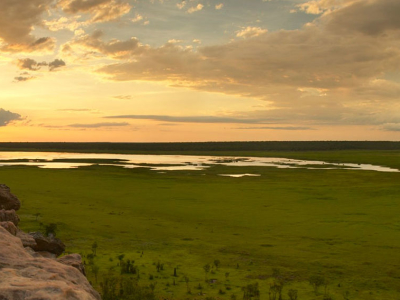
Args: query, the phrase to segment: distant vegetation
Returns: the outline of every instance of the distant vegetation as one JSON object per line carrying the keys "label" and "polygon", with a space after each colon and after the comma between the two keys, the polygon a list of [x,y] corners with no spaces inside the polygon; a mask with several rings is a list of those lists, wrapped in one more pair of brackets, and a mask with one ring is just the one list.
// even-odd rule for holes
{"label": "distant vegetation", "polygon": [[57,143],[0,143],[0,151],[18,151],[22,150],[27,151],[82,151],[86,152],[90,151],[97,152],[141,152],[145,151],[158,152],[201,151],[316,151],[349,150],[400,150],[400,142],[382,141],[264,141],[259,142],[193,142],[171,143]]}

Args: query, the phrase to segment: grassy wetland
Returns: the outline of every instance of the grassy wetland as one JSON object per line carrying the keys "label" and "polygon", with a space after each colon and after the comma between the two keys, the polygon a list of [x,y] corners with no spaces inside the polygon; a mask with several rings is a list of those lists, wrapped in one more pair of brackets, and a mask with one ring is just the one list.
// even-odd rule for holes
{"label": "grassy wetland", "polygon": [[[57,236],[66,243],[68,251],[82,253],[90,281],[101,292],[101,284],[110,272],[121,274],[121,266],[134,266],[122,276],[135,278],[142,284],[151,286],[158,298],[177,299],[242,299],[244,292],[243,287],[257,283],[261,299],[278,299],[277,281],[281,287],[282,299],[307,299],[398,299],[400,274],[400,184],[400,173],[340,169],[279,169],[272,167],[238,167],[213,165],[203,170],[155,171],[144,167],[129,169],[95,164],[75,169],[44,169],[19,165],[0,167],[0,177],[22,201],[21,226],[26,231],[41,230],[45,224],[56,223],[58,229]],[[218,152],[218,155],[285,157],[299,159],[323,160],[329,162],[367,163],[400,169],[400,150],[348,150],[343,151],[273,152]],[[243,173],[258,174],[262,176],[234,178],[219,175]],[[202,154],[217,154],[211,151]]]}

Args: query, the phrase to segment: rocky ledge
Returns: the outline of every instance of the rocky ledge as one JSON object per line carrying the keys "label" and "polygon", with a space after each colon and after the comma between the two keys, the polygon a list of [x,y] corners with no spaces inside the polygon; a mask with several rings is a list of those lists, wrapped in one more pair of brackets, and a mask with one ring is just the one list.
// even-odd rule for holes
{"label": "rocky ledge", "polygon": [[11,194],[10,190],[5,184],[0,184],[0,300],[66,300],[90,300],[101,299],[100,295],[92,288],[85,276],[85,270],[79,254],[70,254],[57,259],[56,257],[64,252],[65,246],[60,240],[53,237],[45,237],[39,233],[27,234],[18,228],[19,217],[15,213],[20,207],[20,202],[17,197]]}

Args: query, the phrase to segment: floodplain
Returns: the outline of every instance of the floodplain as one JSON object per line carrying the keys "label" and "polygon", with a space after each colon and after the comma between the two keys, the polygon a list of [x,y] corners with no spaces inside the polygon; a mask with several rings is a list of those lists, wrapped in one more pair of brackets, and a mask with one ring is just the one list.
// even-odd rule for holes
{"label": "floodplain", "polygon": [[[242,287],[258,282],[261,299],[271,299],[271,289],[278,270],[285,279],[282,295],[284,299],[289,299],[288,290],[297,290],[299,299],[398,299],[400,274],[400,184],[400,173],[346,168],[278,168],[270,166],[236,166],[211,163],[202,169],[154,170],[145,165],[132,168],[123,168],[97,160],[80,159],[79,163],[88,164],[73,169],[49,168],[21,165],[4,165],[0,167],[0,177],[22,201],[21,226],[26,231],[41,230],[46,224],[57,223],[57,235],[66,243],[68,251],[81,253],[87,265],[88,276],[94,286],[101,291],[101,282],[111,270],[119,274],[121,261],[134,261],[136,273],[123,276],[133,276],[146,286],[152,284],[157,296],[169,299],[224,299],[243,298]],[[218,152],[218,156],[247,157],[275,157],[321,161],[330,164],[370,164],[398,170],[400,166],[400,151],[373,151],[349,150],[344,151],[270,152]],[[94,273],[88,260],[95,242],[97,246],[96,255],[91,262],[99,267]],[[310,278],[324,278],[324,284],[316,290],[310,283]],[[259,176],[220,176],[225,174],[234,175],[250,174]],[[217,155],[210,151],[202,155]]]}

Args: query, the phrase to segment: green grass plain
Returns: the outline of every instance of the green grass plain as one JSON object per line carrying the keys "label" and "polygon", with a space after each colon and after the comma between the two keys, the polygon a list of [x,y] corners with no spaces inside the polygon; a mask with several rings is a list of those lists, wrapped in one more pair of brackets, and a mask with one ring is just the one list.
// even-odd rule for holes
{"label": "green grass plain", "polygon": [[[101,267],[97,284],[88,267],[90,280],[96,288],[111,267],[118,271],[118,255],[125,254],[125,258],[134,260],[140,271],[141,283],[157,282],[156,293],[169,299],[202,299],[206,297],[229,300],[233,294],[242,299],[241,286],[259,281],[262,299],[269,299],[268,292],[273,267],[292,274],[295,280],[283,291],[284,299],[288,299],[287,289],[298,289],[299,299],[323,299],[322,289],[317,296],[308,282],[310,275],[320,274],[329,279],[328,293],[334,299],[347,299],[342,295],[348,290],[348,299],[400,299],[400,173],[389,173],[354,170],[334,170],[280,169],[265,167],[234,167],[214,166],[203,171],[169,171],[161,173],[143,168],[127,169],[116,167],[96,166],[65,170],[17,166],[0,168],[0,181],[8,185],[22,202],[20,226],[26,231],[39,230],[39,223],[57,223],[59,228],[58,236],[66,243],[68,251],[88,255],[95,240],[98,244],[96,263]],[[323,151],[317,152],[245,152],[207,153],[220,155],[271,156],[339,162],[368,163],[400,168],[400,151]],[[205,283],[204,265],[217,259],[221,261],[219,269],[213,268],[207,279],[217,279],[216,284]],[[228,173],[258,173],[260,177],[229,178],[217,175]],[[187,294],[183,275],[189,276],[192,294]],[[155,265],[158,261],[164,264],[164,270],[157,273]],[[179,273],[174,287],[173,271],[176,266]],[[197,295],[199,283],[203,286],[204,296]],[[35,213],[40,213],[41,217],[36,221]],[[186,154],[205,154],[192,152]],[[220,288],[225,294],[219,294]]]}

